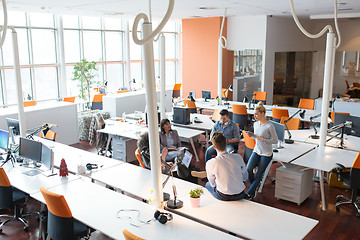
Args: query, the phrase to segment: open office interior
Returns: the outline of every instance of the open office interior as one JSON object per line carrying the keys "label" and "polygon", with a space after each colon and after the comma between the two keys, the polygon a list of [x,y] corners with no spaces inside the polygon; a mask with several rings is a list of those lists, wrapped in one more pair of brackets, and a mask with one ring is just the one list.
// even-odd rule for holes
{"label": "open office interior", "polygon": [[[202,1],[198,0],[68,1],[3,1],[0,24],[0,239],[70,239],[80,237],[96,239],[358,239],[360,235],[359,185],[360,177],[360,0],[242,0],[238,1],[222,0]],[[214,171],[215,161],[229,161]],[[223,151],[219,150],[221,137],[225,138]]]}

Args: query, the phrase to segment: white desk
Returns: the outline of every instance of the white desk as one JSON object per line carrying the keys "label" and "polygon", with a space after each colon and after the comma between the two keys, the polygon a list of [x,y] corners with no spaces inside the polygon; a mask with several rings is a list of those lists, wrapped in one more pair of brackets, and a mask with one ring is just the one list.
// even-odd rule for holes
{"label": "white desk", "polygon": [[[340,99],[337,99],[334,103],[334,110],[337,112],[346,112],[353,116],[360,116],[360,101],[356,102],[348,101],[344,101]],[[321,111],[322,104],[322,100],[321,98],[317,98],[316,100],[315,98],[315,109]]]}
{"label": "white desk", "polygon": [[329,173],[332,169],[337,167],[336,163],[340,163],[347,167],[351,167],[354,160],[358,152],[345,150],[324,146],[326,147],[321,148],[319,147],[312,151],[311,151],[292,162],[294,164],[305,167],[314,169],[320,171],[320,185],[322,204],[322,208],[325,212],[326,209],[324,187],[323,182],[323,175],[324,171]]}
{"label": "white desk", "polygon": [[275,161],[279,161],[285,163],[287,163],[304,154],[307,152],[312,150],[316,148],[316,146],[312,144],[300,142],[295,142],[292,144],[288,144],[284,143],[282,144],[283,148],[278,149],[278,152],[274,152],[273,155],[273,160]]}
{"label": "white desk", "polygon": [[280,240],[301,239],[305,237],[319,221],[267,206],[250,201],[245,200],[228,202],[215,199],[205,188],[204,190],[204,195],[201,196],[200,204],[200,208],[192,208],[190,202],[189,196],[180,198],[184,201],[184,207],[173,211],[186,215],[202,222],[207,223],[220,228],[247,238],[254,239]]}
{"label": "white desk", "polygon": [[[128,197],[92,183],[84,181],[80,179],[63,185],[47,189],[51,191],[64,196],[72,212],[74,218],[90,227],[96,229],[114,239],[124,239],[122,232],[125,228],[142,238],[151,239],[187,239],[201,239],[239,239],[230,235],[211,228],[177,215],[173,215],[174,219],[170,222],[166,224],[162,224],[157,221],[137,227],[130,224],[131,221],[128,216],[134,217],[132,223],[141,224],[137,221],[136,214],[128,213],[121,213],[122,218],[117,218],[117,212],[121,209],[136,209],[140,211],[140,217],[143,221],[152,219],[155,210],[152,206],[137,200]],[[41,193],[37,193],[30,196],[43,203],[45,202]]]}

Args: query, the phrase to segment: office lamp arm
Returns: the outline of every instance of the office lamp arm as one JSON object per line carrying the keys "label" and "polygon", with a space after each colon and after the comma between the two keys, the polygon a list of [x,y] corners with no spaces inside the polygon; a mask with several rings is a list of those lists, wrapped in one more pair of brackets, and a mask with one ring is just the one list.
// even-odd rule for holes
{"label": "office lamp arm", "polygon": [[[284,121],[285,128],[287,132],[289,137],[287,138],[289,139],[285,139],[285,143],[293,143],[293,140],[291,140],[292,135],[291,134],[288,128],[287,123],[289,121],[299,113],[300,113],[300,117],[303,118],[304,118],[304,115],[306,111],[304,110],[299,109],[298,111],[294,113],[294,114]],[[299,112],[304,111],[301,113]]]}

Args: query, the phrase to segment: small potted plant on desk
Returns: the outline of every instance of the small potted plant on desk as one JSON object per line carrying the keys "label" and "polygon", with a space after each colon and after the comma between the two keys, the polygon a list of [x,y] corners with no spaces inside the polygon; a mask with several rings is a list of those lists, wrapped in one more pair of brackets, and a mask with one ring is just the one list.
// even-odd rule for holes
{"label": "small potted plant on desk", "polygon": [[196,208],[200,206],[200,196],[204,193],[202,188],[199,187],[199,188],[194,189],[190,191],[190,199],[192,207]]}

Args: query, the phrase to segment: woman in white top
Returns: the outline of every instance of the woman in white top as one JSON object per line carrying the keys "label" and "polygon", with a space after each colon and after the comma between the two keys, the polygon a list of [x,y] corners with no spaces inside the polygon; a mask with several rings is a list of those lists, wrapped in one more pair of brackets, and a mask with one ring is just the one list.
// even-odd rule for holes
{"label": "woman in white top", "polygon": [[[266,118],[266,110],[261,101],[255,109],[254,117],[256,121],[254,124],[254,134],[248,134],[256,140],[256,144],[247,164],[247,169],[249,176],[249,180],[251,184],[250,188],[247,192],[248,198],[254,198],[257,189],[263,176],[263,174],[271,160],[272,160],[273,154],[272,144],[276,144],[278,142],[278,138],[274,126]],[[257,167],[256,173],[254,175],[254,169]]]}

